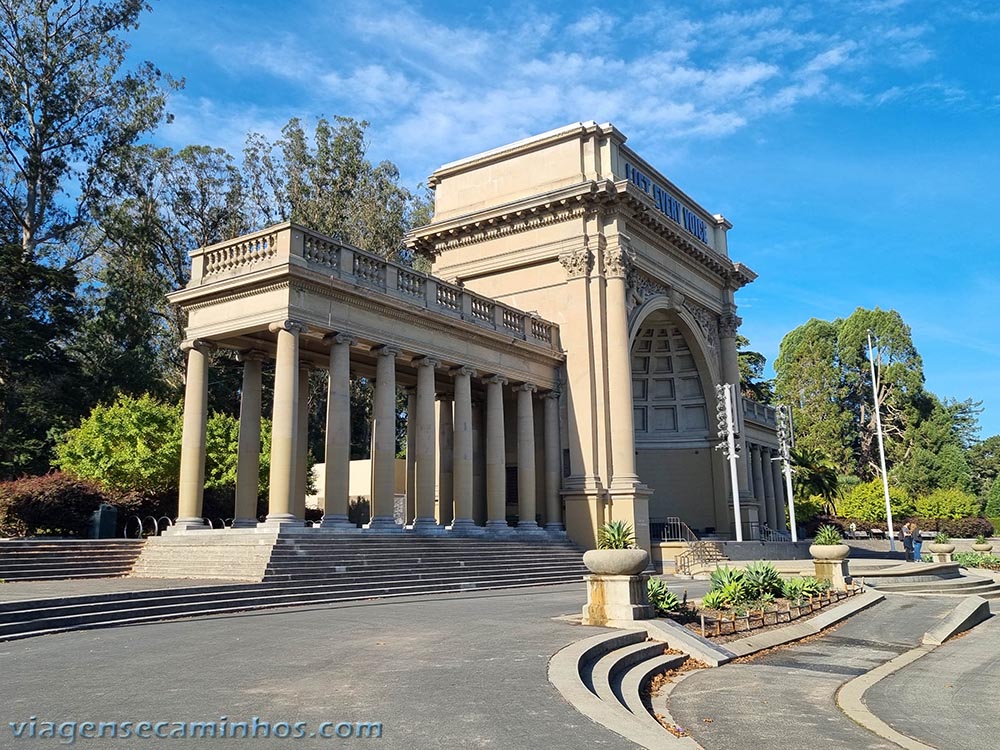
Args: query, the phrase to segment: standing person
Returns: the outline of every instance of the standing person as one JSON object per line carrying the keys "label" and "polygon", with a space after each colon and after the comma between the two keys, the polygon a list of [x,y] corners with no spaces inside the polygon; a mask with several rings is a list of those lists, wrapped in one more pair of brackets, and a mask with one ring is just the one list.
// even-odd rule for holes
{"label": "standing person", "polygon": [[910,525],[911,545],[913,552],[913,558],[914,562],[921,562],[922,534],[918,521],[913,521]]}
{"label": "standing person", "polygon": [[908,562],[914,562],[914,551],[912,531],[912,526],[909,521],[904,523],[900,530],[900,535],[903,545],[905,553],[905,560]]}

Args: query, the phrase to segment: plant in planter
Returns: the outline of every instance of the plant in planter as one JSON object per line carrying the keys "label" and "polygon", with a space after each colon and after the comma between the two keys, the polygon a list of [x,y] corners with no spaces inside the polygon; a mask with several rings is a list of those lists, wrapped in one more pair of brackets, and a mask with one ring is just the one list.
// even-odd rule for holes
{"label": "plant in planter", "polygon": [[583,561],[588,570],[597,575],[636,575],[646,568],[650,557],[646,550],[635,548],[635,537],[632,527],[623,521],[612,521],[601,526],[598,531],[598,549],[585,552]]}
{"label": "plant in planter", "polygon": [[850,551],[849,546],[843,543],[841,532],[835,525],[827,524],[818,528],[813,541],[809,548],[810,554],[814,560],[832,560],[837,561],[846,559]]}
{"label": "plant in planter", "polygon": [[930,552],[937,554],[948,554],[954,552],[956,546],[950,543],[950,537],[943,531],[937,533],[933,542],[928,545]]}
{"label": "plant in planter", "polygon": [[982,553],[989,553],[992,551],[993,545],[984,534],[979,534],[975,539],[975,541],[972,546],[974,551]]}

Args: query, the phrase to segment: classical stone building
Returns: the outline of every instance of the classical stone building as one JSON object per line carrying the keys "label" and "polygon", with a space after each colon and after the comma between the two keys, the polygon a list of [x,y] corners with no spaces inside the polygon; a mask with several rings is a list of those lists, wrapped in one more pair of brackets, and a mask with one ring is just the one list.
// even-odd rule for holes
{"label": "classical stone building", "polygon": [[[301,397],[311,367],[329,370],[323,521],[317,532],[347,528],[351,376],[375,380],[370,530],[398,533],[552,535],[563,531],[582,546],[593,546],[599,524],[621,518],[632,524],[643,547],[675,535],[680,522],[701,534],[729,538],[736,529],[726,460],[717,449],[716,384],[738,383],[736,291],[756,275],[729,257],[726,218],[709,213],[629,148],[618,129],[590,122],[579,123],[445,165],[429,178],[435,193],[434,220],[408,236],[409,248],[433,262],[428,276],[290,223],[195,251],[191,283],[170,298],[188,313],[188,366],[178,534],[201,530],[208,348],[238,349],[245,364],[235,527],[254,528],[262,359],[273,358],[276,364],[269,509],[262,531],[302,527],[305,490],[305,399]],[[779,474],[774,410],[740,399],[739,494],[744,535],[752,538],[763,524],[779,532],[785,530],[784,493]],[[402,520],[393,515],[397,388],[412,388],[409,423],[411,506]]]}

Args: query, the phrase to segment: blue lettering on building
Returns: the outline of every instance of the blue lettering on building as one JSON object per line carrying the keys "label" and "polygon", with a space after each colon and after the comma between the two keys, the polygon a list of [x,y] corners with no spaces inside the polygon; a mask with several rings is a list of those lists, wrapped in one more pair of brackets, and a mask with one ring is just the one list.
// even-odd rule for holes
{"label": "blue lettering on building", "polygon": [[661,188],[643,173],[626,162],[625,167],[626,179],[651,196],[657,209],[676,223],[682,226],[689,233],[704,243],[708,245],[707,225],[696,213],[685,207],[676,199],[665,190]]}

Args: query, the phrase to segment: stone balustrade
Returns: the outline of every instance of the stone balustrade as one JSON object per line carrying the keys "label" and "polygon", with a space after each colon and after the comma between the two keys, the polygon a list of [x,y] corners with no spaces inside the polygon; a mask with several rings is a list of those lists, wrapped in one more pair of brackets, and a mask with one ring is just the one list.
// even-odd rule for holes
{"label": "stone balustrade", "polygon": [[759,403],[750,399],[743,397],[742,402],[743,413],[745,419],[751,422],[775,428],[777,424],[777,413],[774,407]]}
{"label": "stone balustrade", "polygon": [[284,266],[296,266],[342,280],[435,312],[455,317],[559,352],[558,326],[539,317],[477,294],[433,276],[291,223],[287,222],[239,238],[198,249],[192,253],[192,277],[188,289]]}

